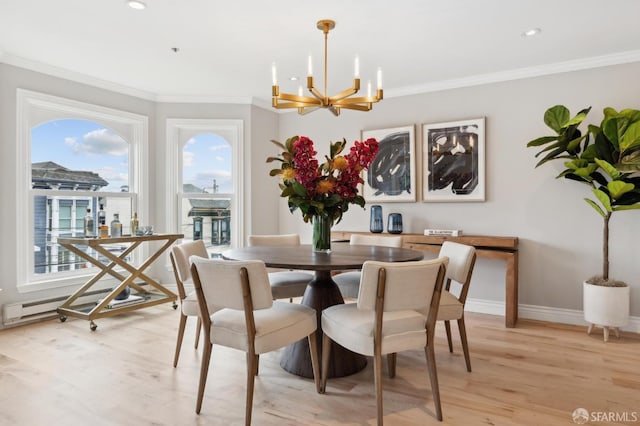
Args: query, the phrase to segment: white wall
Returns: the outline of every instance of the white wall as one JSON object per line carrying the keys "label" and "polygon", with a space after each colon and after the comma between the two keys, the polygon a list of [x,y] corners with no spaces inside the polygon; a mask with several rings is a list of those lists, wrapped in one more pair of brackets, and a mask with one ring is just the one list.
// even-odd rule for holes
{"label": "white wall", "polygon": [[[328,142],[346,137],[349,144],[360,137],[360,131],[416,124],[417,170],[421,170],[422,124],[486,117],[486,203],[384,203],[384,216],[393,211],[402,213],[405,232],[421,233],[425,228],[461,229],[467,234],[515,236],[520,238],[520,304],[575,310],[582,310],[582,280],[601,272],[601,219],[582,199],[590,194],[585,185],[553,178],[564,168],[561,164],[549,164],[534,170],[536,149],[526,147],[527,141],[550,133],[543,122],[544,110],[555,104],[565,104],[574,113],[583,107],[594,106],[588,122],[600,123],[604,106],[640,108],[640,87],[637,83],[640,65],[636,63],[424,94],[383,100],[367,113],[344,111],[339,118],[326,111],[317,111],[304,117],[294,113],[281,115],[279,132],[281,141],[295,134],[309,135],[322,155],[328,151]],[[617,212],[611,222],[611,269],[613,277],[628,282],[632,287],[631,315],[640,316],[640,265],[636,261],[637,242],[640,238],[640,211]],[[470,291],[470,298],[504,302],[504,268],[502,262],[480,259]],[[280,232],[300,232],[306,241],[310,241],[311,227],[303,223],[299,211],[291,216],[284,201],[280,205]],[[354,205],[335,229],[361,231],[368,231],[369,213]],[[421,173],[416,194],[421,199]]]}

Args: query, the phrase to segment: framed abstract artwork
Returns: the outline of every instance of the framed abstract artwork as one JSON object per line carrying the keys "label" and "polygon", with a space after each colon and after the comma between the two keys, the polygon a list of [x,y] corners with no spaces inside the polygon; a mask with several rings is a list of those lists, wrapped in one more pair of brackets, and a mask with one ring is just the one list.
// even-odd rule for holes
{"label": "framed abstract artwork", "polygon": [[416,202],[415,165],[414,153],[415,149],[415,130],[413,125],[402,127],[362,131],[362,139],[375,138],[379,143],[379,151],[369,168],[364,174],[363,196],[367,202]]}
{"label": "framed abstract artwork", "polygon": [[423,125],[423,201],[432,202],[485,201],[485,117],[476,119]]}

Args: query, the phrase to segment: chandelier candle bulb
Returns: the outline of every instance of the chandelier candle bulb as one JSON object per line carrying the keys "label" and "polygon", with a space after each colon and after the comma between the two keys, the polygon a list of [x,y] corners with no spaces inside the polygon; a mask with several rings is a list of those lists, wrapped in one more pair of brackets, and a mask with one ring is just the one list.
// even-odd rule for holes
{"label": "chandelier candle bulb", "polygon": [[368,82],[367,89],[367,97],[370,98],[371,98],[372,94],[372,87],[370,79]]}
{"label": "chandelier candle bulb", "polygon": [[354,70],[354,78],[360,78],[360,68],[359,57],[357,56],[355,57]]}
{"label": "chandelier candle bulb", "polygon": [[272,84],[273,86],[277,86],[277,76],[276,65],[274,62],[272,65]]}
{"label": "chandelier candle bulb", "polygon": [[378,68],[377,73],[377,89],[380,90],[382,89],[382,72],[381,68]]}
{"label": "chandelier candle bulb", "polygon": [[313,73],[312,70],[313,69],[312,64],[312,57],[310,54],[308,57],[308,70],[307,74],[310,78],[311,77]]}

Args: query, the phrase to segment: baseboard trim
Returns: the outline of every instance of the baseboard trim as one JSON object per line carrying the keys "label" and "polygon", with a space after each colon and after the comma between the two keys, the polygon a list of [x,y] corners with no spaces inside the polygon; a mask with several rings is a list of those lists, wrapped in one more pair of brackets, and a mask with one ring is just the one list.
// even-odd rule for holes
{"label": "baseboard trim", "polygon": [[[523,304],[519,304],[518,309],[518,317],[522,319],[530,319],[558,323],[576,325],[588,325],[583,316],[583,312],[579,310],[566,309]],[[469,298],[466,303],[466,310],[470,312],[495,315],[500,316],[504,316],[505,308],[504,302]],[[640,317],[635,316],[631,316],[627,325],[621,328],[624,331],[640,333]]]}

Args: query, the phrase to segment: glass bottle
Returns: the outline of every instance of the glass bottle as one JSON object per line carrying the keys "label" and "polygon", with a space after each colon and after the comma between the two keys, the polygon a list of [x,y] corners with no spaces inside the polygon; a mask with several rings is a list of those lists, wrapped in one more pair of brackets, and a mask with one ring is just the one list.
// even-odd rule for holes
{"label": "glass bottle", "polygon": [[104,225],[106,225],[106,213],[104,209],[104,204],[100,204],[100,207],[98,213],[98,224],[99,226]]}
{"label": "glass bottle", "polygon": [[93,238],[96,236],[95,229],[94,219],[91,213],[91,208],[87,208],[87,212],[85,217],[84,220],[84,237],[87,238]]}
{"label": "glass bottle", "polygon": [[139,226],[139,222],[137,212],[134,212],[131,221],[131,235],[134,236],[138,233],[137,232]]}
{"label": "glass bottle", "polygon": [[383,232],[383,221],[382,206],[378,205],[371,205],[370,222],[370,231],[373,233],[379,233]]}
{"label": "glass bottle", "polygon": [[110,224],[111,237],[113,238],[117,238],[122,236],[122,225],[120,221],[119,220],[119,215],[118,213],[114,213],[114,218],[112,222]]}

